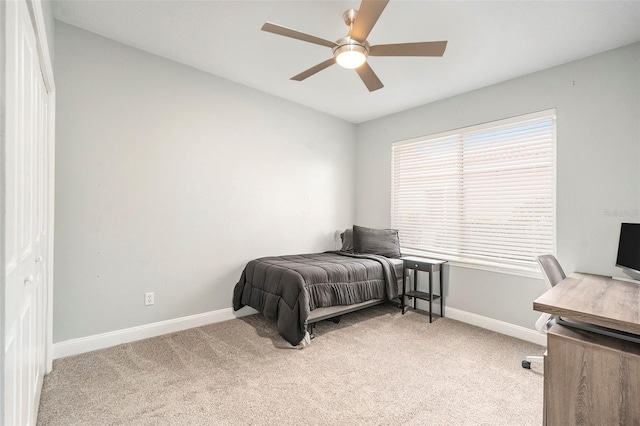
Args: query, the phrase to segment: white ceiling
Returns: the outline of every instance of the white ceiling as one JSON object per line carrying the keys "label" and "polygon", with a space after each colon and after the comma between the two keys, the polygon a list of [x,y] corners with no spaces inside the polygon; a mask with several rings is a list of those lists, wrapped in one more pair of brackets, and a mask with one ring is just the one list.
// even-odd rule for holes
{"label": "white ceiling", "polygon": [[421,1],[391,0],[368,38],[371,44],[448,40],[447,49],[443,58],[370,57],[368,62],[385,85],[383,89],[370,93],[353,70],[347,70],[335,65],[301,82],[291,81],[290,77],[332,56],[332,49],[260,31],[262,24],[269,21],[333,41],[345,35],[348,30],[341,17],[345,9],[358,8],[360,1],[219,1],[153,0],[147,1],[89,0],[77,1],[57,0],[54,6],[56,19],[155,54],[356,123],[369,120],[544,69],[635,42],[640,41],[640,1]]}

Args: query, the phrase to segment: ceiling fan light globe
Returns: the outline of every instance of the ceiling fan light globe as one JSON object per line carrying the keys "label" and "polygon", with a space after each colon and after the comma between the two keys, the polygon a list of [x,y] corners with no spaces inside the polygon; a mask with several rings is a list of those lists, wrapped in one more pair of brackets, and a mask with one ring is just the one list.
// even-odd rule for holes
{"label": "ceiling fan light globe", "polygon": [[368,53],[368,44],[366,41],[362,43],[356,41],[347,36],[341,39],[336,42],[337,46],[333,51],[335,59],[340,66],[349,69],[353,69],[359,67],[366,61]]}
{"label": "ceiling fan light globe", "polygon": [[336,60],[341,67],[348,69],[354,69],[362,65],[366,60],[366,55],[359,51],[354,50],[350,50],[337,54]]}

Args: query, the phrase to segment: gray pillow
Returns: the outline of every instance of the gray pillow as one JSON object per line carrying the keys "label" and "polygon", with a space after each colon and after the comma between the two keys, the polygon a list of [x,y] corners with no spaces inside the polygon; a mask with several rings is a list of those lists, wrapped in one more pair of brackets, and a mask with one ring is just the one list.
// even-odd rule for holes
{"label": "gray pillow", "polygon": [[355,253],[374,254],[392,258],[397,258],[401,256],[398,231],[390,229],[374,229],[353,225],[353,248]]}
{"label": "gray pillow", "polygon": [[341,237],[343,244],[341,250],[342,251],[353,252],[353,229],[351,228],[347,228],[342,234],[341,232]]}

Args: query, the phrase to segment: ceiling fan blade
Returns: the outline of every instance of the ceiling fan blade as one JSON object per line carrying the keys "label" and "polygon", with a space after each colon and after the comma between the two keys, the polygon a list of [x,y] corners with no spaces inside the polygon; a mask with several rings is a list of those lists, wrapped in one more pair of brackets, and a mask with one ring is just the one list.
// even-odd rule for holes
{"label": "ceiling fan blade", "polygon": [[290,80],[301,81],[334,64],[336,61],[335,57],[333,57],[321,63],[316,65],[305,71],[291,78]]}
{"label": "ceiling fan blade", "polygon": [[359,67],[355,69],[358,74],[370,92],[380,89],[384,86],[372,69],[366,61],[364,64]]}
{"label": "ceiling fan blade", "polygon": [[303,41],[328,47],[332,48],[338,45],[334,42],[317,37],[295,30],[276,24],[269,22],[267,22],[262,26],[261,30],[272,33],[296,39]]}
{"label": "ceiling fan blade", "polygon": [[349,36],[354,39],[361,42],[365,41],[380,16],[385,8],[389,0],[362,0],[361,4],[351,30]]}
{"label": "ceiling fan blade", "polygon": [[379,45],[371,46],[369,49],[369,56],[428,56],[439,57],[443,56],[445,50],[447,45],[447,41],[437,41],[433,42],[426,42],[406,43]]}

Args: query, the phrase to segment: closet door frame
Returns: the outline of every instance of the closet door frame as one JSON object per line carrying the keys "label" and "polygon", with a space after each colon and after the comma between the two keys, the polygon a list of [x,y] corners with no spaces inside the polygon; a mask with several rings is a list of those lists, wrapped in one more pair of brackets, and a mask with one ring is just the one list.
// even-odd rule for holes
{"label": "closet door frame", "polygon": [[[44,351],[44,374],[52,371],[53,355],[52,330],[54,235],[55,141],[55,86],[53,70],[48,44],[41,0],[9,0],[23,3],[27,8],[36,43],[38,61],[44,87],[42,94],[43,102],[39,107],[42,114],[42,125],[40,130],[43,138],[43,147],[38,169],[43,183],[40,192],[43,200],[42,235],[45,241],[37,261],[44,262],[42,270],[43,279],[44,339],[44,348],[39,348],[40,352]],[[6,151],[8,126],[7,122],[9,103],[16,101],[7,99],[9,79],[8,67],[14,66],[7,63],[8,53],[8,28],[12,27],[9,23],[8,2],[0,1],[0,85],[0,242],[0,278],[0,346],[0,369],[0,421],[5,418],[5,400],[6,379],[5,375],[6,311],[7,291],[5,277],[7,262],[5,248],[6,234],[5,230],[7,205],[7,158]],[[39,401],[29,401],[28,405],[35,405],[36,411]],[[37,417],[32,416],[33,424]],[[38,395],[41,385],[40,379]]]}

